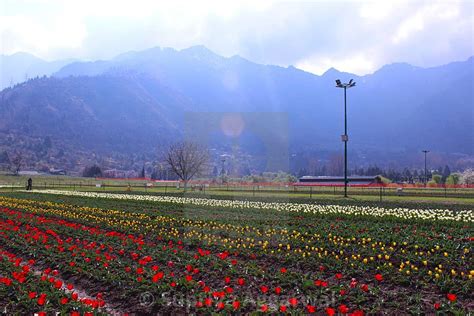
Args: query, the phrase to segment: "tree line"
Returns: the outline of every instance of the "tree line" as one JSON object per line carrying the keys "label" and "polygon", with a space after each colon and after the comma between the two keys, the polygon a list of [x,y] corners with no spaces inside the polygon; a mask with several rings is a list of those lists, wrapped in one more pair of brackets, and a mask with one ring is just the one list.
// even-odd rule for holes
{"label": "tree line", "polygon": [[[209,176],[215,173],[214,178],[219,178],[218,172],[209,172],[209,161],[210,156],[207,148],[196,143],[186,141],[177,143],[171,145],[162,160],[153,170],[151,174],[152,179],[174,179],[183,181],[185,190],[189,181],[197,176]],[[430,185],[436,185],[445,184],[449,185],[466,184],[474,184],[474,172],[471,168],[461,173],[453,173],[447,164],[444,168],[440,167],[434,170],[429,169],[425,177],[424,170],[404,168],[403,170],[388,169],[384,170],[376,166],[372,166],[365,168],[356,168],[348,171],[351,176],[381,176],[392,182],[401,183],[426,183]],[[252,182],[265,182],[269,181],[274,182],[295,182],[300,177],[308,175],[323,176],[329,175],[324,166],[312,174],[309,174],[306,169],[300,169],[297,175],[294,175],[282,172],[270,173],[262,173],[258,175],[248,175],[242,178],[241,181]],[[83,172],[83,177],[99,177],[103,175],[101,168],[96,165],[92,165],[85,168]],[[143,167],[138,175],[142,178],[146,178],[145,168]],[[228,181],[228,176],[224,173],[220,175],[222,182]]]}

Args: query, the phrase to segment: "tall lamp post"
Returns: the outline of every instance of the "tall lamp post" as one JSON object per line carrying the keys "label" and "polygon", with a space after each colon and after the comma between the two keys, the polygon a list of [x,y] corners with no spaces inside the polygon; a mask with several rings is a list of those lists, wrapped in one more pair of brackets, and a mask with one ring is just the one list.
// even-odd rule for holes
{"label": "tall lamp post", "polygon": [[348,140],[347,127],[347,101],[346,95],[347,89],[355,86],[356,82],[352,79],[347,83],[342,83],[341,80],[337,79],[336,82],[336,87],[339,88],[343,88],[344,90],[344,135],[341,136],[341,138],[344,143],[344,197],[347,197],[347,184],[348,186],[347,172],[348,168],[347,167],[347,144]]}
{"label": "tall lamp post", "polygon": [[427,153],[431,152],[428,150],[422,150],[422,151],[424,154],[424,181],[425,179],[424,184],[425,188],[427,184]]}

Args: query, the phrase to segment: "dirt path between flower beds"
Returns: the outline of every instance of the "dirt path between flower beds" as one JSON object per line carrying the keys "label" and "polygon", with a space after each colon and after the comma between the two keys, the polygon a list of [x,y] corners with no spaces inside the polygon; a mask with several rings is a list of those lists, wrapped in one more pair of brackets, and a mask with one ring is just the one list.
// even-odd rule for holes
{"label": "dirt path between flower beds", "polygon": [[[97,299],[90,295],[82,288],[80,286],[78,287],[74,284],[56,275],[55,277],[54,275],[55,280],[58,280],[62,282],[62,285],[60,289],[67,293],[72,293],[74,292],[78,294],[79,298],[78,300],[86,299],[97,300]],[[103,299],[101,300],[103,300],[105,304],[101,309],[105,310],[105,312],[109,315],[118,316],[124,314],[116,310],[108,303]],[[33,273],[34,275],[41,276],[43,275],[43,271],[34,267],[32,267]],[[68,290],[66,286],[66,284],[72,284],[73,286],[73,290]]]}
{"label": "dirt path between flower beds", "polygon": [[[62,282],[62,285],[60,289],[66,293],[72,293],[74,292],[78,294],[78,300],[87,299],[94,300],[98,300],[88,293],[82,287],[75,284],[68,279],[63,278],[58,275],[53,275],[54,279]],[[118,316],[124,314],[111,306],[112,305],[103,299],[105,305],[101,308],[109,315]],[[40,277],[45,274],[43,272],[46,267],[40,267],[36,264],[31,267],[31,272],[36,276]],[[10,251],[13,249],[7,249],[10,247],[5,247],[1,244],[0,249],[4,249],[14,254],[18,258],[22,259],[20,266],[28,265],[26,263],[28,260],[21,255],[17,255],[16,251]],[[67,290],[67,284],[73,284],[73,290]]]}

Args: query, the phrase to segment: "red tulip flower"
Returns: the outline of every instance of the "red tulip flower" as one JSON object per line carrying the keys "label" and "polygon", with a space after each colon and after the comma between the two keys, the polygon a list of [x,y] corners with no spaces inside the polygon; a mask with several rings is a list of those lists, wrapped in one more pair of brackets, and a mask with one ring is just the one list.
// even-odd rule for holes
{"label": "red tulip flower", "polygon": [[163,272],[160,272],[156,273],[154,276],[153,274],[152,281],[153,282],[155,283],[163,278],[164,274]]}
{"label": "red tulip flower", "polygon": [[315,280],[314,283],[317,286],[323,287],[327,287],[328,286],[328,282],[320,280]]}
{"label": "red tulip flower", "polygon": [[347,314],[349,310],[347,306],[343,304],[338,307],[339,312],[343,314]]}
{"label": "red tulip flower", "polygon": [[315,306],[308,304],[306,307],[308,313],[315,313],[316,311],[316,306]]}
{"label": "red tulip flower", "polygon": [[287,311],[287,306],[283,305],[282,304],[279,308],[279,311],[284,313],[285,312]]}
{"label": "red tulip flower", "polygon": [[8,278],[0,278],[0,283],[2,283],[6,285],[6,286],[10,286],[12,284],[12,280]]}
{"label": "red tulip flower", "polygon": [[267,312],[269,308],[268,305],[264,304],[263,304],[260,309],[261,309],[262,312]]}
{"label": "red tulip flower", "polygon": [[356,279],[353,278],[350,283],[350,287],[353,288],[355,288],[356,287],[358,283]]}
{"label": "red tulip flower", "polygon": [[380,274],[376,274],[375,277],[376,280],[380,282],[383,280],[383,276]]}
{"label": "red tulip flower", "polygon": [[449,293],[447,295],[447,299],[451,302],[455,302],[457,300],[457,296],[455,294]]}
{"label": "red tulip flower", "polygon": [[292,307],[294,307],[298,304],[298,300],[295,298],[293,297],[289,299],[289,302]]}
{"label": "red tulip flower", "polygon": [[241,304],[240,301],[234,301],[232,304],[234,310],[240,309],[239,308]]}
{"label": "red tulip flower", "polygon": [[37,303],[37,304],[41,306],[45,304],[46,300],[46,295],[43,296],[43,294],[38,298]]}

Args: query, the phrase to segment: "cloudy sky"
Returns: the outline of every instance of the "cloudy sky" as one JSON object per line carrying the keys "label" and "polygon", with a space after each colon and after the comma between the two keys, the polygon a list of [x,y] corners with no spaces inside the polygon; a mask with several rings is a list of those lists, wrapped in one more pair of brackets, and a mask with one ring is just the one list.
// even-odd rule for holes
{"label": "cloudy sky", "polygon": [[420,66],[433,66],[466,59],[474,54],[474,0],[433,0],[315,1],[222,1],[94,0],[0,0],[0,50],[2,54],[11,54],[20,51],[28,52],[48,60],[68,58],[95,59],[106,59],[126,51],[143,49],[158,46],[180,49],[201,44],[224,56],[240,55],[253,61],[267,64],[292,65],[320,75],[330,67],[359,74],[371,73],[386,63],[405,62]]}

